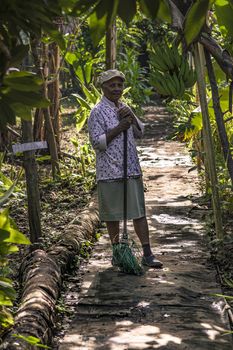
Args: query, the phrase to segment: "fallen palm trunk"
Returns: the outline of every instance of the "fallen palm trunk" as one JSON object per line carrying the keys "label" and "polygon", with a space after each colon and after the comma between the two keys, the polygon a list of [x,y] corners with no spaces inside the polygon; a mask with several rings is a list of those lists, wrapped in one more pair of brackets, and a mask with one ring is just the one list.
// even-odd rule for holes
{"label": "fallen palm trunk", "polygon": [[75,257],[79,254],[82,242],[93,239],[93,234],[97,225],[99,223],[96,198],[94,198],[87,209],[83,210],[67,227],[66,232],[63,239],[49,249],[47,252],[42,250],[36,250],[27,256],[21,265],[19,273],[23,288],[20,306],[15,317],[15,325],[5,337],[0,349],[15,350],[15,349],[26,350],[39,349],[21,339],[14,337],[13,334],[17,334],[26,337],[30,336],[38,338],[44,344],[50,344],[52,336],[52,329],[54,325],[55,305],[58,297],[62,279],[62,275],[70,266]]}

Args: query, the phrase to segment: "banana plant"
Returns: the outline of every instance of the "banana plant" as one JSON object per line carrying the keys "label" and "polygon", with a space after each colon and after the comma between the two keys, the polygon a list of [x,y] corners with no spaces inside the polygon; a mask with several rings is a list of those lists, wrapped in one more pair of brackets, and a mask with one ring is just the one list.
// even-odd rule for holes
{"label": "banana plant", "polygon": [[80,81],[87,86],[89,85],[92,79],[92,71],[93,65],[95,62],[92,58],[90,54],[91,53],[85,52],[85,55],[77,51],[72,51],[74,52],[67,52],[65,56],[65,58],[66,62],[72,66],[76,76],[78,79]]}
{"label": "banana plant", "polygon": [[93,84],[90,84],[90,89],[87,88],[84,84],[85,83],[80,82],[82,89],[82,90],[84,97],[79,94],[73,94],[73,95],[77,100],[79,107],[76,114],[76,127],[79,133],[83,127],[89,115],[91,110],[94,106],[99,101],[101,97],[101,93],[97,90]]}
{"label": "banana plant", "polygon": [[140,66],[137,55],[135,55],[135,49],[125,47],[125,52],[120,53],[118,61],[118,67],[121,71],[125,72],[126,79],[126,83],[130,88],[128,96],[134,104],[141,106],[143,104],[148,103],[152,94],[152,88],[148,86],[147,81],[146,73],[145,69]]}

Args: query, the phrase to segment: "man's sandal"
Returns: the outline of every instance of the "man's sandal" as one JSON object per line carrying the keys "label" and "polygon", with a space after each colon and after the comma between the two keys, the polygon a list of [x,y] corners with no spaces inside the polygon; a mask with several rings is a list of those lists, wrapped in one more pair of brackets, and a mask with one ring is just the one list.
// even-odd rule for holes
{"label": "man's sandal", "polygon": [[142,262],[141,260],[142,265],[149,266],[147,267],[161,268],[163,267],[163,263],[157,259],[156,259],[154,255],[151,255],[147,257],[145,256],[142,257]]}

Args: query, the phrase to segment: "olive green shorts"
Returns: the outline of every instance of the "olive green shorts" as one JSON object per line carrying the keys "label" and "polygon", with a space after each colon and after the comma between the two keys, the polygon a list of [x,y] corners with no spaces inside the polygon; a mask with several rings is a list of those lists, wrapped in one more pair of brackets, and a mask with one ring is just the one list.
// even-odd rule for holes
{"label": "olive green shorts", "polygon": [[[124,184],[123,180],[115,180],[110,182],[106,181],[99,181],[97,185],[98,192],[99,210],[100,221],[119,221],[124,219],[123,207],[124,191]],[[141,177],[137,178],[132,178],[127,180],[127,218],[128,220],[140,218],[145,216],[145,203],[143,183]]]}

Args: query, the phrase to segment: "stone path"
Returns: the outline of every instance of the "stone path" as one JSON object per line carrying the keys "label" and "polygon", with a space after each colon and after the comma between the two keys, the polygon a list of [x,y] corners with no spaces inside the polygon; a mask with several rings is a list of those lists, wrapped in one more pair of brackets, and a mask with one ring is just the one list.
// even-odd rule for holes
{"label": "stone path", "polygon": [[[204,241],[204,209],[198,205],[199,192],[196,173],[187,171],[193,166],[183,144],[165,139],[171,128],[171,118],[161,106],[148,109],[146,116],[146,135],[139,145],[139,149],[145,184],[147,189],[146,195],[147,211],[153,250],[164,263],[163,270],[147,269],[143,276],[124,275],[110,265],[111,250],[108,238],[106,234],[100,239],[86,268],[84,278],[79,292],[73,288],[74,295],[69,295],[69,301],[71,298],[75,316],[66,333],[58,346],[58,350],[135,350],[139,349],[182,350],[229,350],[233,348],[231,335],[223,335],[224,331],[229,329],[227,316],[223,311],[224,304],[221,298],[213,296],[214,293],[222,293],[216,281],[216,272],[208,260],[209,256]],[[131,235],[136,240],[132,232],[132,225],[128,225]]]}

